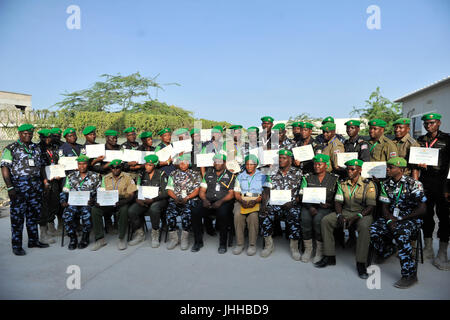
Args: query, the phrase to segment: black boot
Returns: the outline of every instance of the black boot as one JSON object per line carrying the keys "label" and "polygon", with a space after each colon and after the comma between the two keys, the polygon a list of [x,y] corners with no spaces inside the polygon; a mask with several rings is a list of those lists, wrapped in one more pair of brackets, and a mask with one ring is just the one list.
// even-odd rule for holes
{"label": "black boot", "polygon": [[73,235],[69,235],[70,239],[70,242],[68,248],[69,250],[73,250],[77,248],[78,241],[77,236],[75,231]]}
{"label": "black boot", "polygon": [[200,248],[202,248],[204,244],[202,243],[204,242],[195,242],[192,248],[191,247],[191,252],[196,252],[200,251]]}
{"label": "black boot", "polygon": [[38,241],[37,242],[29,243],[28,244],[28,248],[45,248],[49,247],[49,244],[45,244]]}
{"label": "black boot", "polygon": [[87,247],[89,244],[89,232],[83,232],[81,241],[80,242],[78,245],[78,247],[79,249],[83,249]]}
{"label": "black boot", "polygon": [[15,255],[20,256],[26,255],[26,254],[25,250],[21,247],[19,248],[13,248],[13,252]]}
{"label": "black boot", "polygon": [[323,258],[318,262],[313,265],[318,268],[323,268],[329,265],[336,265],[336,260],[335,256],[323,256]]}
{"label": "black boot", "polygon": [[367,279],[369,276],[366,269],[365,263],[361,263],[357,262],[357,266],[358,276],[362,279]]}

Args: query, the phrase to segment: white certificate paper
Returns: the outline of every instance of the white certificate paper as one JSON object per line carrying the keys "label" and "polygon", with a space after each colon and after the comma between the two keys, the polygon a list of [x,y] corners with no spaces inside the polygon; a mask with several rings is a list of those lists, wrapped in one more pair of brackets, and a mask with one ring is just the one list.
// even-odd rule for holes
{"label": "white certificate paper", "polygon": [[173,148],[173,153],[176,154],[187,152],[191,152],[193,148],[193,146],[190,139],[188,139],[184,140],[176,141],[172,142]]}
{"label": "white certificate paper", "polygon": [[291,202],[292,198],[292,194],[291,190],[270,190],[270,205],[283,205],[288,202]]}
{"label": "white certificate paper", "polygon": [[409,161],[407,162],[414,164],[419,164],[423,163],[432,166],[437,166],[438,164],[439,153],[439,149],[435,148],[412,147],[411,147],[410,150]]}
{"label": "white certificate paper", "polygon": [[119,200],[119,195],[118,190],[98,190],[97,193],[97,203],[101,206],[114,206]]}
{"label": "white certificate paper", "polygon": [[345,162],[350,161],[348,160],[358,159],[358,153],[356,152],[347,152],[343,153],[337,153],[337,158],[338,166],[341,167],[346,168]]}
{"label": "white certificate paper", "polygon": [[[146,162],[144,158],[148,155],[157,154],[153,151],[140,151],[140,155],[139,164],[145,164]],[[158,161],[160,161],[159,159]]]}
{"label": "white certificate paper", "polygon": [[269,165],[278,164],[279,155],[278,154],[279,150],[264,150],[263,152],[262,161],[261,161],[263,165]]}
{"label": "white certificate paper", "polygon": [[326,188],[324,187],[307,187],[303,189],[303,194],[302,203],[313,203],[315,204],[326,203]]}
{"label": "white certificate paper", "polygon": [[314,151],[311,144],[304,146],[296,147],[292,149],[294,157],[294,159],[299,161],[301,162],[311,160],[314,156]]}
{"label": "white certificate paper", "polygon": [[121,150],[106,150],[106,155],[104,161],[106,162],[110,162],[117,159],[120,160],[122,160],[123,155],[123,151]]}
{"label": "white certificate paper", "polygon": [[171,156],[172,158],[173,152],[173,148],[170,144],[169,146],[167,146],[155,153],[158,157],[160,162],[166,162]]}
{"label": "white certificate paper", "polygon": [[139,163],[141,160],[142,155],[142,151],[136,150],[127,149],[123,149],[122,160],[126,162],[135,162]]}
{"label": "white certificate paper", "polygon": [[212,129],[201,129],[200,133],[201,137],[201,141],[203,142],[210,141],[212,138]]}
{"label": "white certificate paper", "polygon": [[159,187],[153,186],[138,186],[138,198],[139,200],[150,199],[156,198],[159,194]]}
{"label": "white certificate paper", "polygon": [[58,163],[59,165],[63,165],[65,170],[67,171],[70,170],[77,170],[78,168],[78,164],[76,160],[77,157],[61,157],[60,159],[59,157]]}
{"label": "white certificate paper", "polygon": [[88,191],[69,191],[69,195],[68,204],[74,206],[87,206],[90,198],[90,192]]}
{"label": "white certificate paper", "polygon": [[51,165],[45,167],[46,175],[48,180],[52,180],[52,179],[57,177],[61,177],[61,178],[66,176],[65,173],[65,167],[62,165]]}
{"label": "white certificate paper", "polygon": [[386,162],[364,162],[362,168],[361,176],[364,178],[372,178],[373,175],[377,178],[386,178],[386,169],[387,167]]}
{"label": "white certificate paper", "polygon": [[196,163],[197,167],[213,167],[213,158],[215,154],[213,153],[208,153],[206,154],[197,154],[196,157]]}
{"label": "white certificate paper", "polygon": [[100,156],[105,156],[105,144],[94,144],[90,145],[86,145],[86,156],[90,158],[97,158]]}

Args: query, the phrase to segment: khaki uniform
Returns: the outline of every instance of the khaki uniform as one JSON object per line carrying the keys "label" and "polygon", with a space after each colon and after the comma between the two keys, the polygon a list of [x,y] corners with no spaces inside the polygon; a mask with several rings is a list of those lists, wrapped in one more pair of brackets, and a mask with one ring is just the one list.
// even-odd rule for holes
{"label": "khaki uniform", "polygon": [[[342,214],[346,220],[352,218],[369,206],[376,206],[376,189],[374,183],[359,176],[359,178],[355,186],[351,185],[351,180],[344,181],[336,194],[335,201],[343,203],[343,207]],[[365,263],[367,259],[370,241],[370,233],[369,228],[373,221],[372,214],[358,219],[356,223],[358,234],[356,249],[356,262]],[[329,256],[335,256],[335,241],[333,233],[337,225],[337,214],[334,212],[324,217],[321,222],[321,231],[324,244],[324,255]],[[352,191],[353,195],[349,196]]]}
{"label": "khaki uniform", "polygon": [[370,161],[387,161],[391,158],[398,156],[398,152],[397,147],[392,140],[391,140],[383,135],[376,141],[368,141],[370,149]]}
{"label": "khaki uniform", "polygon": [[335,136],[334,138],[329,141],[328,142],[322,152],[322,154],[326,154],[326,155],[330,156],[330,158],[331,166],[327,168],[327,172],[330,172],[338,169],[337,154],[338,153],[343,153],[345,152],[345,148],[342,142]]}
{"label": "khaki uniform", "polygon": [[[398,152],[397,156],[403,158],[409,162],[409,158],[410,148],[413,147],[420,147],[420,144],[407,133],[402,139],[398,140],[394,139],[393,141],[397,148]],[[408,166],[405,170],[405,175],[411,176],[411,172],[414,167],[413,165],[408,164]]]}

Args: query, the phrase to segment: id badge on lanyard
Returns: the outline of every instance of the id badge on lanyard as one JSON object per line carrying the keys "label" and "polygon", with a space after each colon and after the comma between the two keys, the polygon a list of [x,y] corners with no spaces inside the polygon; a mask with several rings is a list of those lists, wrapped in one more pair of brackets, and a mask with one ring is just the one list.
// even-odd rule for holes
{"label": "id badge on lanyard", "polygon": [[397,218],[398,218],[400,211],[401,210],[397,207],[395,207],[393,211],[393,216]]}
{"label": "id badge on lanyard", "polygon": [[182,190],[181,194],[182,198],[183,198],[187,197],[187,193],[186,190]]}
{"label": "id badge on lanyard", "polygon": [[216,183],[216,186],[215,191],[218,192],[220,191],[220,184],[218,183]]}
{"label": "id badge on lanyard", "polygon": [[28,164],[30,167],[34,167],[35,165],[34,159],[28,159]]}

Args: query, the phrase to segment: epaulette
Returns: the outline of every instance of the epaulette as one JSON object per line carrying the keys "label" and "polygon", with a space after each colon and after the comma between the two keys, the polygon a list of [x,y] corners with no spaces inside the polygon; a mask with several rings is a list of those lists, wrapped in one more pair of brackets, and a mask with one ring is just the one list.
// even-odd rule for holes
{"label": "epaulette", "polygon": [[412,144],[415,144],[416,142],[415,138],[414,140],[410,135],[407,140]]}

